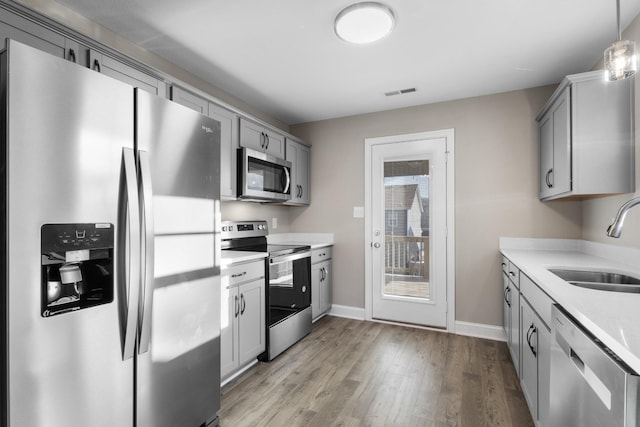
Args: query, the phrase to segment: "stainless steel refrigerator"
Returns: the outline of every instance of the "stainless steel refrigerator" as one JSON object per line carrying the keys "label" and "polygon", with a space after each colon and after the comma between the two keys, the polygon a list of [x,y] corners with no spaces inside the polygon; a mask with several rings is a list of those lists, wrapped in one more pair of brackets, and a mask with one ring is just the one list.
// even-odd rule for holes
{"label": "stainless steel refrigerator", "polygon": [[1,246],[0,266],[1,424],[8,427],[127,427],[197,427],[216,423],[220,400],[219,349],[220,323],[219,260],[219,122],[93,71],[10,40],[0,56],[1,110],[0,174],[2,182],[0,202]]}

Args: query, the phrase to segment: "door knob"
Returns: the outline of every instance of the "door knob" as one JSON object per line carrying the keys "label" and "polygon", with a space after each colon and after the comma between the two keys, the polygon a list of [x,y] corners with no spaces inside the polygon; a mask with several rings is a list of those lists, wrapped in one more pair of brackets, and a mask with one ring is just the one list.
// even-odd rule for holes
{"label": "door knob", "polygon": [[380,243],[378,242],[376,242],[372,245],[376,248],[380,248]]}

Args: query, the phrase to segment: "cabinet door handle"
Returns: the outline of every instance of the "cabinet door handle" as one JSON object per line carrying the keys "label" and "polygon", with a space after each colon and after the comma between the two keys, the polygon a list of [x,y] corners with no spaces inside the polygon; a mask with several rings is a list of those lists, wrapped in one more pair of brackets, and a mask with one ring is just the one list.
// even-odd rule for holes
{"label": "cabinet door handle", "polygon": [[243,293],[242,295],[241,293],[241,307],[240,314],[243,315],[245,311],[246,305],[246,304]]}
{"label": "cabinet door handle", "polygon": [[551,175],[553,172],[553,168],[550,168],[546,174],[545,178],[546,184],[548,188],[552,188],[553,187],[553,183],[551,181]]}
{"label": "cabinet door handle", "polygon": [[270,140],[269,135],[265,133],[265,137],[266,143],[265,149],[267,149],[268,150],[270,142]]}
{"label": "cabinet door handle", "polygon": [[234,296],[235,304],[234,302],[235,308],[235,313],[234,317],[238,318],[239,310],[238,295]]}
{"label": "cabinet door handle", "polygon": [[101,68],[100,63],[98,59],[94,59],[93,66],[93,70],[98,71],[96,72],[101,72]]}
{"label": "cabinet door handle", "polygon": [[510,287],[507,287],[506,290],[505,300],[508,306],[511,307],[511,301],[510,294],[511,296],[511,291]]}
{"label": "cabinet door handle", "polygon": [[537,339],[537,329],[533,323],[532,323],[527,334],[527,342],[532,353],[534,357],[537,357],[537,353],[536,350],[532,344],[531,340],[535,332],[536,336]]}
{"label": "cabinet door handle", "polygon": [[76,59],[76,55],[74,50],[73,49],[69,49],[69,60],[75,63],[77,62]]}

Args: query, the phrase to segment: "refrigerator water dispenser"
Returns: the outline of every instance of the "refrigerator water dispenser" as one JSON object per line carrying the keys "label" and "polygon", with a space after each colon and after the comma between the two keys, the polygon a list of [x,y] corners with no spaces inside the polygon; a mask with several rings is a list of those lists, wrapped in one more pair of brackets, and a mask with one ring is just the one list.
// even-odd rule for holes
{"label": "refrigerator water dispenser", "polygon": [[81,223],[79,224],[46,224],[41,227],[41,316],[46,317],[113,302],[114,294],[114,226],[108,223]]}

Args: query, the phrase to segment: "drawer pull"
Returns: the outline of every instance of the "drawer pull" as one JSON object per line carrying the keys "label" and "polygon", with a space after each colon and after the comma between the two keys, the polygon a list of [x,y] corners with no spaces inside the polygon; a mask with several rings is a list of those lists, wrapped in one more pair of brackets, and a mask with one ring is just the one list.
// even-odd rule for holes
{"label": "drawer pull", "polygon": [[245,272],[241,272],[243,273],[233,274],[232,274],[231,278],[236,278],[244,276],[248,273]]}

